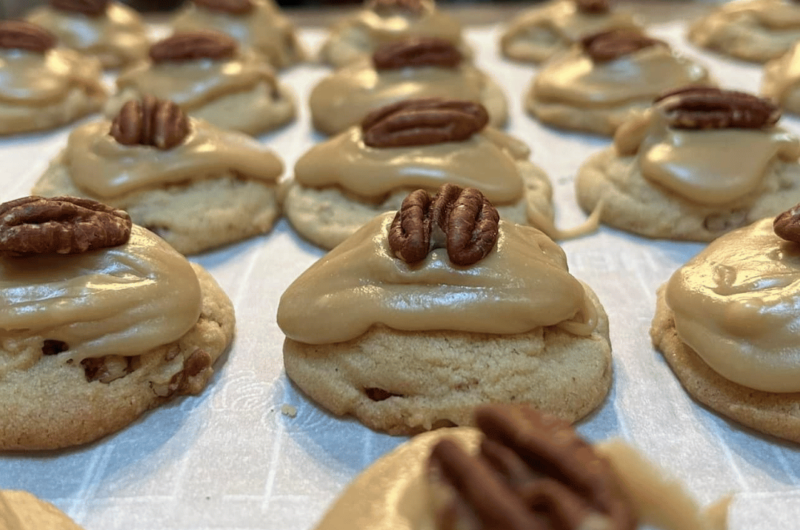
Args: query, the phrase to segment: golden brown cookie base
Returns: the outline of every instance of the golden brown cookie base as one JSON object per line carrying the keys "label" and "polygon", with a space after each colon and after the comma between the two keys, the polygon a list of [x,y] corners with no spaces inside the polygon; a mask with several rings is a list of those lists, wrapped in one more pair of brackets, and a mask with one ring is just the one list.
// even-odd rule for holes
{"label": "golden brown cookie base", "polygon": [[632,112],[646,109],[652,104],[651,99],[630,102],[622,105],[599,108],[583,108],[555,102],[544,102],[538,99],[532,85],[524,103],[526,111],[532,116],[545,124],[558,128],[592,133],[605,136],[612,136],[620,125],[629,117]]}
{"label": "golden brown cookie base", "polygon": [[286,339],[284,346],[284,362],[287,374],[312,399],[337,415],[352,414],[370,428],[395,434],[412,434],[423,430],[454,425],[472,425],[472,408],[483,403],[528,403],[537,408],[573,422],[587,415],[603,401],[611,385],[611,349],[608,337],[608,320],[602,306],[588,287],[583,286],[598,310],[598,326],[590,337],[579,337],[555,328],[541,328],[524,334],[498,335],[446,331],[414,332],[397,331],[383,326],[375,326],[358,339],[330,345],[309,345]]}
{"label": "golden brown cookie base", "polygon": [[[206,370],[194,378],[184,378],[184,383],[171,394],[164,383],[182,370],[184,361],[199,348],[210,354],[213,363],[226,350],[232,339],[234,330],[234,314],[231,302],[208,272],[198,265],[192,264],[200,282],[202,294],[202,311],[196,325],[177,341],[157,348],[140,357],[138,369],[110,383],[87,382],[83,367],[65,364],[57,355],[43,357],[28,370],[12,370],[0,382],[0,400],[3,404],[3,412],[0,416],[0,450],[34,450],[55,449],[87,443],[124,428],[146,411],[166,402],[176,394],[198,394],[205,386],[214,370]],[[0,364],[11,363],[15,352],[25,348],[41,348],[40,340],[24,341],[11,338],[0,343]]]}
{"label": "golden brown cookie base", "polygon": [[681,341],[677,334],[672,311],[666,305],[663,285],[658,291],[658,296],[655,315],[650,332],[653,344],[659,349],[686,391],[702,404],[723,415],[761,432],[796,442],[800,442],[800,393],[769,393],[748,388],[729,381],[710,368],[693,349]]}
{"label": "golden brown cookie base", "polygon": [[63,100],[41,106],[31,106],[8,103],[0,103],[0,135],[6,135],[26,133],[54,129],[70,123],[90,114],[98,112],[102,109],[107,97],[105,93],[73,88]]}

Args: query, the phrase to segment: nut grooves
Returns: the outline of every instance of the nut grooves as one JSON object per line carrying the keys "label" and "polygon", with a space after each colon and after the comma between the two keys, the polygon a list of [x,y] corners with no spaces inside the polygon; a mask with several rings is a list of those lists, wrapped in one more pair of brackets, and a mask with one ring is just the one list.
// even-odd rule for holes
{"label": "nut grooves", "polygon": [[167,150],[180,144],[189,133],[189,120],[179,106],[170,101],[160,100],[152,96],[145,96],[140,100],[133,100],[126,102],[112,123],[110,133],[118,143],[129,146],[134,145],[152,146],[162,150]]}
{"label": "nut grooves", "polygon": [[35,24],[23,21],[11,20],[0,21],[0,48],[9,49],[20,49],[42,54],[55,47],[57,40],[55,36],[45,29]]}
{"label": "nut grooves", "polygon": [[610,5],[609,0],[575,0],[576,6],[579,12],[587,14],[604,14],[610,12]]}
{"label": "nut grooves", "polygon": [[220,32],[204,30],[200,31],[185,32],[177,33],[152,45],[149,52],[150,57],[154,63],[189,61],[199,59],[212,59],[216,60],[230,58],[236,53],[237,43],[233,38]]}
{"label": "nut grooves", "polygon": [[618,29],[600,32],[581,38],[581,44],[585,52],[589,55],[593,62],[599,63],[608,62],[646,48],[654,46],[668,46],[665,42],[651,38],[636,30],[624,29]]}
{"label": "nut grooves", "polygon": [[87,16],[93,16],[91,17],[102,15],[107,10],[108,0],[50,0],[51,7],[62,11],[80,13]]}
{"label": "nut grooves", "polygon": [[800,243],[800,203],[792,208],[780,214],[774,219],[773,228],[776,235],[785,240],[793,242]]}
{"label": "nut grooves", "polygon": [[458,49],[446,40],[437,38],[417,38],[387,44],[378,49],[373,55],[373,64],[377,70],[390,70],[411,67],[423,67],[430,66],[442,68],[455,68],[459,66],[462,60],[462,55]]}
{"label": "nut grooves", "polygon": [[689,86],[662,94],[654,102],[655,108],[665,116],[670,127],[689,129],[715,129],[734,128],[755,129],[771,127],[777,123],[782,114],[778,107],[766,99],[742,92],[706,87]]}

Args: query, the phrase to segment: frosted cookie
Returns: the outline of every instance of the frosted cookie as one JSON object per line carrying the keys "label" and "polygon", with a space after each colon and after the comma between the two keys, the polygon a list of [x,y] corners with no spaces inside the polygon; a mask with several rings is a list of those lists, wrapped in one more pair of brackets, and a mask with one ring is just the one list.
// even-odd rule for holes
{"label": "frosted cookie", "polygon": [[692,24],[687,37],[696,45],[714,50],[747,61],[762,62],[779,57],[790,49],[800,38],[800,3],[792,0],[741,0],[724,3],[710,14]]}
{"label": "frosted cookie", "polygon": [[316,530],[337,530],[341,528],[402,528],[408,530],[451,530],[455,528],[523,530],[538,529],[598,529],[633,530],[637,528],[656,528],[664,530],[724,530],[727,526],[728,497],[703,510],[681,485],[632,447],[617,439],[589,445],[567,423],[525,406],[480,406],[473,414],[477,428],[465,427],[443,429],[418,435],[375,462],[355,479],[323,517]]}
{"label": "frosted cookie", "polygon": [[68,195],[95,199],[128,211],[135,222],[157,233],[181,253],[191,254],[268,232],[280,213],[275,185],[283,169],[282,162],[273,153],[243,134],[219,129],[201,120],[187,118],[175,104],[149,97],[127,103],[113,121],[104,120],[87,124],[76,129],[70,134],[66,147],[50,164],[33,189],[34,194],[49,196]]}
{"label": "frosted cookie", "polygon": [[33,495],[24,491],[0,490],[0,528],[7,530],[83,530],[73,520],[53,505],[37,498]]}
{"label": "frosted cookie", "polygon": [[59,45],[79,51],[85,55],[98,58],[104,68],[119,68],[146,57],[149,45],[145,26],[136,11],[120,3],[106,0],[50,0],[49,5],[36,8],[25,18],[31,22],[37,24],[51,32],[58,38]]}
{"label": "frosted cookie", "polygon": [[106,99],[106,92],[101,81],[101,69],[98,60],[85,57],[74,51],[55,47],[56,39],[52,34],[40,27],[30,23],[18,21],[0,21],[0,135],[5,135],[51,129],[64,125],[84,116],[99,111]]}
{"label": "frosted cookie", "polygon": [[234,318],[231,302],[203,267],[191,264],[153,233],[131,223],[127,213],[86,199],[26,197],[0,205],[0,400],[4,408],[0,420],[0,450],[35,450],[60,448],[87,443],[123,428],[144,413],[178,395],[200,393],[213,373],[212,365],[232,341]]}
{"label": "frosted cookie", "polygon": [[631,13],[611,9],[609,0],[554,0],[525,11],[513,19],[501,37],[500,46],[503,55],[514,60],[537,63],[545,61],[557,53],[568,49],[587,35],[617,29],[636,29],[640,26]]}
{"label": "frosted cookie", "polygon": [[141,62],[122,72],[116,81],[117,93],[111,97],[105,109],[106,116],[114,116],[127,101],[149,95],[173,101],[193,117],[200,118],[218,127],[244,132],[253,135],[263,133],[281,126],[293,120],[295,115],[293,96],[290,90],[278,82],[273,70],[261,55],[241,50],[231,37],[213,31],[197,31],[176,34],[156,43],[150,48],[148,60]]}
{"label": "frosted cookie", "polygon": [[450,16],[438,10],[433,0],[368,0],[363,9],[352,16],[341,20],[331,27],[330,32],[319,53],[322,61],[338,68],[359,59],[371,56],[380,45],[410,38],[439,38],[454,44],[467,57],[471,56],[469,49],[463,40],[461,24]]}
{"label": "frosted cookie", "polygon": [[800,76],[797,71],[800,66],[800,44],[794,46],[785,54],[779,58],[768,62],[765,66],[761,89],[761,94],[773,100],[786,111],[796,114],[800,114]]}
{"label": "frosted cookie", "polygon": [[648,237],[701,241],[710,241],[727,232],[783,210],[800,201],[800,140],[776,125],[781,112],[770,102],[745,93],[706,88],[689,88],[666,94],[655,103],[653,108],[630,119],[616,133],[613,146],[589,158],[580,169],[576,181],[577,200],[585,211],[592,211],[602,202],[602,223]]}
{"label": "frosted cookie", "polygon": [[585,37],[568,52],[555,57],[539,70],[525,98],[524,104],[527,111],[542,122],[556,127],[611,136],[632,111],[648,109],[655,97],[666,91],[690,84],[697,85],[712,84],[705,68],[673,52],[665,42],[650,38],[636,31],[616,30]]}
{"label": "frosted cookie", "polygon": [[479,102],[487,109],[492,127],[503,127],[508,115],[506,99],[501,88],[488,76],[463,59],[462,55],[455,46],[444,40],[436,38],[413,38],[381,46],[370,58],[363,58],[332,73],[315,86],[310,95],[310,105],[313,124],[317,130],[326,134],[335,134],[360,123],[369,112],[405,99],[437,97]]}
{"label": "frosted cookie", "polygon": [[659,349],[686,390],[698,401],[725,416],[759,431],[800,443],[800,357],[797,352],[797,329],[800,313],[796,310],[800,302],[800,208],[795,207],[775,218],[767,218],[719,238],[677,271],[659,291],[656,312],[651,331],[654,345]]}
{"label": "frosted cookie", "polygon": [[305,60],[305,54],[297,37],[295,28],[288,18],[281,13],[279,7],[271,0],[192,0],[178,14],[173,24],[175,32],[202,30],[213,30],[222,32],[235,38],[241,46],[252,49],[263,55],[275,68],[284,68]]}
{"label": "frosted cookie", "polygon": [[403,101],[372,112],[357,126],[315,146],[297,161],[293,177],[284,187],[284,211],[291,224],[303,237],[324,248],[334,247],[379,213],[398,209],[408,192],[420,187],[434,191],[447,181],[460,186],[478,188],[494,203],[505,218],[515,223],[532,224],[545,231],[553,232],[552,187],[545,173],[529,161],[530,150],[522,142],[487,125],[489,116],[481,105],[469,102],[424,99]]}
{"label": "frosted cookie", "polygon": [[396,434],[407,434],[449,425],[471,425],[471,410],[481,403],[527,403],[573,422],[595,409],[607,394],[611,380],[611,354],[606,313],[591,290],[568,273],[564,251],[537,229],[500,220],[497,212],[479,191],[445,184],[433,200],[424,189],[410,193],[398,212],[388,212],[376,217],[304,272],[282,295],[276,320],[286,336],[283,360],[288,377],[318,404],[338,415],[352,414],[370,428]]}

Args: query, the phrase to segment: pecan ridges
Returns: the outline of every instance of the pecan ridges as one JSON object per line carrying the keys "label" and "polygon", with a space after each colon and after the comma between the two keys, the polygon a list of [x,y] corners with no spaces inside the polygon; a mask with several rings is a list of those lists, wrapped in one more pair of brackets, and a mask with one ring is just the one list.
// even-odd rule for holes
{"label": "pecan ridges", "polygon": [[398,11],[416,15],[421,14],[424,10],[422,0],[370,0],[367,7],[379,14],[390,14]]}
{"label": "pecan ridges", "polygon": [[481,130],[488,124],[489,118],[487,111],[481,104],[467,101],[455,100],[445,100],[438,98],[427,98],[401,101],[372,111],[362,120],[363,141],[367,146],[380,148],[401,147],[438,144],[439,143],[464,141]]}
{"label": "pecan ridges", "polygon": [[89,16],[98,16],[105,13],[109,0],[50,0],[50,5],[54,8],[63,11],[80,13]]}
{"label": "pecan ridges", "polygon": [[373,54],[373,64],[377,70],[389,70],[410,67],[423,67],[430,66],[442,68],[456,68],[462,62],[462,53],[451,43],[443,39],[435,38],[414,38],[384,45]]}
{"label": "pecan ridges", "polygon": [[591,57],[592,61],[597,63],[608,62],[646,48],[654,46],[669,46],[663,41],[649,37],[636,30],[630,29],[614,29],[600,32],[581,38],[581,44],[585,52]]}
{"label": "pecan ridges", "polygon": [[57,39],[54,35],[42,27],[32,23],[24,21],[10,20],[0,21],[0,48],[9,49],[21,49],[38,53],[43,53],[56,46]]}
{"label": "pecan ridges", "polygon": [[777,123],[781,116],[781,109],[768,100],[743,92],[707,87],[688,86],[662,94],[654,102],[656,109],[665,116],[670,127],[690,129],[713,129],[736,128],[755,129],[771,127]]}
{"label": "pecan ridges", "polygon": [[120,111],[113,121],[110,132],[117,142],[123,145],[139,145],[152,146],[162,150],[166,150],[182,143],[190,131],[188,118],[178,105],[171,101],[161,100],[149,95],[139,100],[132,100],[125,103]]}
{"label": "pecan ridges", "polygon": [[800,203],[792,208],[776,216],[773,223],[773,227],[775,234],[785,240],[800,243]]}
{"label": "pecan ridges", "polygon": [[124,244],[129,240],[132,224],[129,215],[125,212],[92,200],[72,197],[46,198],[31,196],[0,204],[0,256],[20,257],[38,254],[72,254]]}
{"label": "pecan ridges", "polygon": [[206,9],[213,11],[224,12],[237,15],[245,14],[251,11],[254,6],[252,0],[193,0],[193,3]]}
{"label": "pecan ridges", "polygon": [[232,57],[236,53],[237,43],[233,38],[223,33],[207,30],[197,30],[199,31],[183,32],[177,33],[152,45],[149,52],[150,57],[154,63],[187,61],[206,58],[218,60]]}
{"label": "pecan ridges", "polygon": [[610,5],[609,0],[575,0],[575,3],[579,12],[590,14],[603,14],[610,11]]}

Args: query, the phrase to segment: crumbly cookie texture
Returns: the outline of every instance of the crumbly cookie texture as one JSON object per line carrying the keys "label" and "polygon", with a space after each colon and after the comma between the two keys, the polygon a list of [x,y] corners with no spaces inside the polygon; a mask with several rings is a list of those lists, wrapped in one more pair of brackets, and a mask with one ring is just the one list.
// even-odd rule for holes
{"label": "crumbly cookie texture", "polygon": [[370,428],[396,434],[411,434],[434,428],[456,425],[472,425],[472,408],[483,403],[526,403],[572,422],[588,414],[602,402],[610,387],[612,370],[607,316],[593,292],[584,285],[587,296],[598,310],[598,324],[591,336],[579,337],[557,328],[540,328],[523,334],[503,335],[443,331],[413,332],[398,331],[382,326],[375,326],[362,336],[346,342],[326,345],[307,345],[287,338],[284,344],[284,362],[288,376],[309,396],[337,415],[352,414]]}
{"label": "crumbly cookie texture", "polygon": [[4,490],[0,492],[0,526],[5,530],[48,530],[52,529],[65,530],[83,530],[73,520],[53,505],[37,498],[33,495],[25,491]]}
{"label": "crumbly cookie texture", "polygon": [[732,419],[761,432],[800,443],[800,393],[773,393],[755,390],[735,383],[721,376],[706,364],[695,351],[681,340],[676,331],[673,313],[665,301],[665,287],[659,289],[655,315],[650,332],[653,343],[660,351],[683,386],[696,400],[708,407]]}
{"label": "crumbly cookie texture", "polygon": [[[231,302],[212,277],[199,265],[191,264],[200,282],[202,294],[202,309],[196,325],[177,341],[156,348],[141,356],[132,372],[109,383],[88,382],[83,366],[66,364],[56,355],[42,356],[42,337],[22,338],[7,334],[0,344],[0,367],[6,367],[0,388],[0,399],[4,404],[4,414],[0,415],[0,450],[40,450],[61,448],[87,443],[122,429],[148,410],[168,401],[175,394],[198,394],[207,384],[214,370],[205,370],[195,377],[188,377],[182,373],[186,361],[199,349],[207,352],[213,364],[230,344],[234,331],[234,314]],[[15,356],[38,351],[38,362],[27,368],[15,368],[13,364]],[[119,356],[125,356],[126,352],[120,351]]]}

